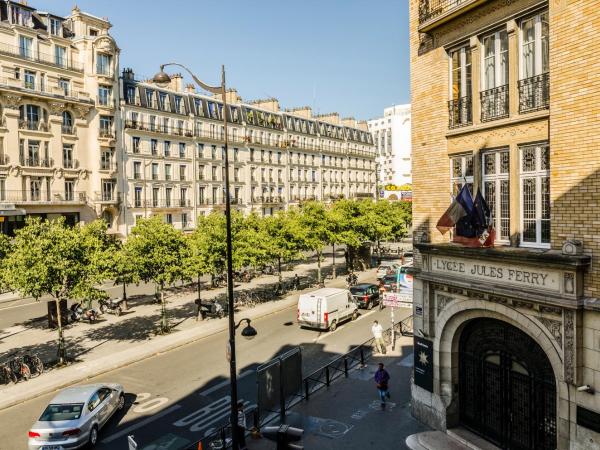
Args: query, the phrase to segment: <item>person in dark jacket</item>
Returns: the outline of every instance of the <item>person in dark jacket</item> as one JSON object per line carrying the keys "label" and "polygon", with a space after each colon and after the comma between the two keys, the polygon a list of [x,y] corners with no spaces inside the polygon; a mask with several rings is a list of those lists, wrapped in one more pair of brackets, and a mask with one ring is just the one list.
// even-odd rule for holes
{"label": "person in dark jacket", "polygon": [[382,409],[384,409],[386,404],[386,398],[390,398],[388,387],[390,376],[388,372],[384,368],[384,364],[379,362],[378,369],[376,372],[374,377],[380,398],[381,404]]}

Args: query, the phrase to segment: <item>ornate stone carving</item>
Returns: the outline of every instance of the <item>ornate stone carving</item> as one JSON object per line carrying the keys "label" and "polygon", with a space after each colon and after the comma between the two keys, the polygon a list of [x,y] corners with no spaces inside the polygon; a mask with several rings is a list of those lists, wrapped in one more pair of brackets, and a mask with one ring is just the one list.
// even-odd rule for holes
{"label": "ornate stone carving", "polygon": [[10,170],[10,175],[14,177],[18,177],[20,176],[22,172],[22,168],[17,166],[12,166]]}
{"label": "ornate stone carving", "polygon": [[560,316],[562,315],[562,309],[558,307],[546,306],[540,305],[539,310],[542,313],[550,314]]}
{"label": "ornate stone carving", "polygon": [[526,302],[518,300],[513,300],[513,306],[517,308],[530,309],[530,310],[534,309],[534,304],[529,302]]}
{"label": "ornate stone carving", "polygon": [[550,332],[561,348],[563,344],[562,339],[562,322],[558,320],[550,319],[544,317],[540,317],[539,320],[547,329]]}
{"label": "ornate stone carving", "polygon": [[49,105],[50,114],[55,115],[61,115],[65,111],[66,107],[65,103],[57,102],[50,102]]}
{"label": "ornate stone carving", "polygon": [[86,180],[88,178],[88,174],[87,170],[81,169],[83,170],[80,170],[78,175],[80,180]]}
{"label": "ornate stone carving", "polygon": [[79,119],[85,119],[87,116],[91,108],[91,106],[77,105],[74,106],[74,111],[76,112],[78,120]]}
{"label": "ornate stone carving", "polygon": [[570,272],[565,272],[564,275],[564,287],[565,293],[570,294],[574,294],[575,292],[575,280],[574,273]]}
{"label": "ornate stone carving", "polygon": [[467,296],[471,298],[479,299],[484,300],[485,298],[485,294],[477,291],[473,291],[469,290],[468,292],[467,290]]}
{"label": "ornate stone carving", "polygon": [[458,288],[450,286],[448,288],[448,293],[453,294],[464,295],[464,291],[462,288]]}
{"label": "ornate stone carving", "polygon": [[488,299],[489,301],[503,304],[507,304],[509,303],[509,299],[506,297],[495,295],[491,295],[491,293],[488,297]]}
{"label": "ornate stone carving", "polygon": [[114,42],[110,38],[105,36],[101,36],[95,41],[95,45],[97,49],[103,52],[110,53],[114,53],[115,49],[115,47]]}
{"label": "ornate stone carving", "polygon": [[575,354],[576,350],[575,346],[574,311],[570,310],[563,310],[563,317],[564,341],[563,348],[564,356],[563,360],[565,381],[568,383],[573,384],[575,380]]}
{"label": "ornate stone carving", "polygon": [[437,310],[438,314],[450,303],[455,300],[454,299],[453,297],[438,293],[437,296]]}
{"label": "ornate stone carving", "polygon": [[18,95],[10,94],[6,94],[2,95],[2,101],[4,105],[5,108],[12,109],[18,109],[21,103],[22,99],[22,97]]}
{"label": "ornate stone carving", "polygon": [[63,178],[64,174],[64,172],[62,168],[56,168],[54,172],[54,177],[58,179],[59,179]]}

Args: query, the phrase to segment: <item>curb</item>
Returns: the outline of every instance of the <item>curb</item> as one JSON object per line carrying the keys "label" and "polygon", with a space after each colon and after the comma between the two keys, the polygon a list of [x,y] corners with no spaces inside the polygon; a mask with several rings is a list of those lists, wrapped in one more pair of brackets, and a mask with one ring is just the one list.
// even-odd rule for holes
{"label": "curb", "polygon": [[[229,325],[225,319],[221,323],[217,322],[211,327],[210,323],[206,326],[213,329],[195,329],[185,330],[165,337],[165,341],[170,338],[173,342],[160,347],[143,350],[148,344],[141,344],[120,353],[133,353],[130,357],[125,357],[119,362],[114,363],[115,355],[104,356],[93,361],[77,364],[58,370],[54,375],[57,380],[53,383],[31,388],[32,383],[35,379],[27,382],[27,388],[23,393],[14,395],[12,399],[0,398],[0,411],[7,409],[35,398],[77,383],[127,366],[198,341],[227,330]],[[281,300],[276,308],[263,312],[257,312],[253,315],[251,309],[246,315],[251,319],[259,319],[285,310],[298,303],[296,297],[289,299]],[[68,374],[60,373],[66,370],[73,372]],[[103,368],[98,370],[98,366]]]}

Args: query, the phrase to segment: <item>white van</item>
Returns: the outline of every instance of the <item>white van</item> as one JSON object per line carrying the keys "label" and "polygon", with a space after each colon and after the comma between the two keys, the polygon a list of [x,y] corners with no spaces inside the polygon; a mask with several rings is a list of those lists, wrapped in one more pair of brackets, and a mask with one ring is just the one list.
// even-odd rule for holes
{"label": "white van", "polygon": [[301,295],[298,302],[298,324],[302,326],[324,330],[334,331],[339,323],[348,320],[355,320],[358,316],[358,307],[349,291],[345,289],[335,288],[323,288],[313,292]]}

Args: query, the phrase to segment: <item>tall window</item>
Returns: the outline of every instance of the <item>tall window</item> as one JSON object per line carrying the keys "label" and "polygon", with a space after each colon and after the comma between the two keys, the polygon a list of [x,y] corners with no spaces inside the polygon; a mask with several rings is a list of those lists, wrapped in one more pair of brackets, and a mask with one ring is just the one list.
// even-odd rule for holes
{"label": "tall window", "polygon": [[97,74],[104,75],[110,75],[111,73],[112,56],[106,54],[98,53],[97,56]]}
{"label": "tall window", "polygon": [[184,143],[179,143],[179,157],[181,158],[185,158],[186,156],[186,144]]}
{"label": "tall window", "polygon": [[41,179],[37,178],[31,178],[30,185],[30,200],[34,201],[38,201],[41,199],[42,183]]}
{"label": "tall window", "polygon": [[[146,90],[146,94],[147,106],[149,107],[153,107],[154,105],[154,91],[147,89]],[[151,116],[151,118],[154,117],[156,116]]]}
{"label": "tall window", "polygon": [[75,181],[71,180],[65,179],[65,200],[68,201],[73,201],[74,199],[74,191]]}
{"label": "tall window", "polygon": [[[458,126],[470,124],[472,121],[471,96],[472,75],[471,52],[467,45],[454,51],[450,52],[450,74],[449,107],[450,128]],[[384,145],[384,135],[382,132],[381,139],[382,153]]]}
{"label": "tall window", "polygon": [[134,161],[133,164],[133,169],[134,179],[141,179],[142,177],[141,170],[141,162],[137,161]]}
{"label": "tall window", "polygon": [[171,180],[172,178],[172,168],[171,164],[165,164],[165,179],[167,180]]}
{"label": "tall window", "polygon": [[33,57],[33,39],[29,37],[23,36],[19,36],[19,48],[20,56],[30,59],[34,58]]}
{"label": "tall window", "polygon": [[63,111],[62,116],[62,132],[66,134],[72,134],[73,132],[73,119],[71,113],[68,111]]}
{"label": "tall window", "polygon": [[502,150],[486,152],[482,156],[482,174],[483,192],[493,217],[494,225],[496,232],[496,239],[499,241],[508,241],[510,237],[509,168],[509,149],[502,149]]}
{"label": "tall window", "polygon": [[114,197],[114,192],[116,183],[114,180],[110,179],[111,180],[102,180],[102,200],[105,201],[113,201]]}
{"label": "tall window", "polygon": [[200,204],[204,204],[205,202],[206,195],[205,192],[205,188],[206,187],[203,186],[199,187],[198,203]]}
{"label": "tall window", "polygon": [[49,21],[50,29],[50,33],[53,35],[59,35],[60,33],[61,27],[61,23],[58,19],[50,18]]}
{"label": "tall window", "polygon": [[24,73],[24,87],[27,89],[35,89],[36,87],[36,73],[31,71],[26,70]]}
{"label": "tall window", "polygon": [[66,53],[66,48],[61,46],[55,46],[55,64],[59,66],[64,67],[65,66],[67,62]]}
{"label": "tall window", "polygon": [[104,105],[105,106],[109,105],[111,98],[112,92],[112,88],[107,86],[99,86],[98,91],[98,101],[100,105]]}
{"label": "tall window", "polygon": [[483,38],[483,45],[482,84],[482,90],[487,90],[508,84],[508,37],[507,32],[503,30],[487,36]]}
{"label": "tall window", "polygon": [[170,187],[166,187],[165,190],[165,206],[167,207],[171,207],[172,203],[172,188]]}
{"label": "tall window", "polygon": [[112,135],[112,120],[113,120],[111,116],[100,116],[100,130],[101,134],[108,135]]}
{"label": "tall window", "polygon": [[132,138],[132,149],[133,153],[140,153],[140,137],[135,136],[133,137]]}
{"label": "tall window", "polygon": [[134,206],[137,207],[141,207],[142,205],[142,187],[138,186],[137,185],[134,189]]}
{"label": "tall window", "polygon": [[185,180],[186,178],[186,166],[184,165],[180,165],[179,168],[179,179],[181,180]]}
{"label": "tall window", "polygon": [[548,143],[520,146],[521,171],[521,187],[522,221],[521,228],[522,232],[521,241],[522,245],[545,246],[550,244],[550,171],[549,148]]}
{"label": "tall window", "polygon": [[157,148],[158,146],[158,141],[155,139],[151,139],[150,144],[151,151],[151,155],[156,156],[157,156],[158,152]]}
{"label": "tall window", "polygon": [[549,71],[549,33],[548,12],[546,11],[521,22],[521,32],[520,34],[521,48],[520,74],[522,79],[528,78],[545,73]]}
{"label": "tall window", "polygon": [[164,141],[164,155],[165,157],[169,157],[170,155],[170,141]]}
{"label": "tall window", "polygon": [[70,169],[74,168],[73,147],[73,145],[71,145],[63,144],[63,167],[66,168]]}
{"label": "tall window", "polygon": [[58,80],[58,87],[63,91],[65,96],[69,96],[70,94],[70,81],[67,79],[62,79],[62,78]]}
{"label": "tall window", "polygon": [[467,184],[472,194],[473,192],[473,158],[471,154],[456,156],[451,158],[451,172],[452,194],[456,196],[465,183]]}
{"label": "tall window", "polygon": [[154,180],[158,180],[159,178],[159,167],[158,163],[152,163],[151,167],[152,179]]}
{"label": "tall window", "polygon": [[158,187],[153,187],[152,190],[152,206],[154,207],[158,207],[159,205],[160,188]]}

